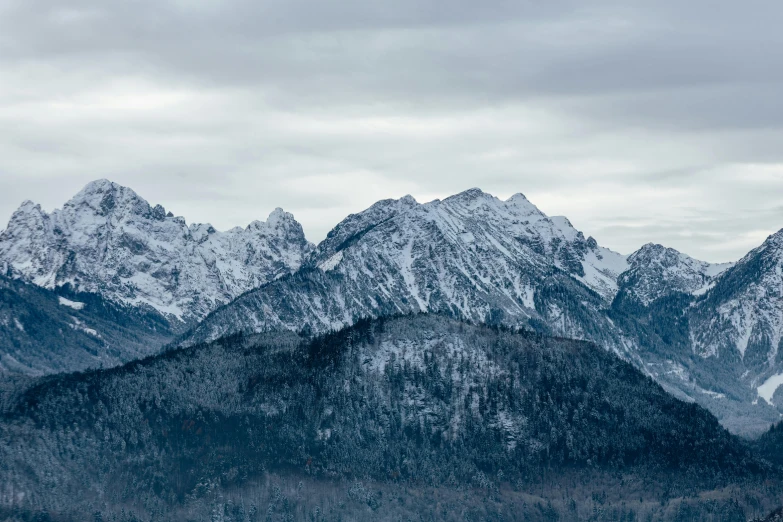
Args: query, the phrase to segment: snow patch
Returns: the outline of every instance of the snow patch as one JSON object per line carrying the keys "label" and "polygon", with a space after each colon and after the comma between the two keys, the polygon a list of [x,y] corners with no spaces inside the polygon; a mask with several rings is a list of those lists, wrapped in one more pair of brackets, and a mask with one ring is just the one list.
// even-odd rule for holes
{"label": "snow patch", "polygon": [[343,251],[341,250],[320,264],[318,268],[324,272],[327,272],[337,267],[343,258]]}
{"label": "snow patch", "polygon": [[711,397],[714,399],[721,399],[725,398],[725,394],[720,393],[704,389],[701,389],[700,392]]}
{"label": "snow patch", "polygon": [[69,325],[72,329],[86,333],[95,337],[100,338],[100,334],[94,329],[87,327],[83,322],[76,318],[72,316],[74,323]]}
{"label": "snow patch", "polygon": [[69,307],[75,310],[82,310],[87,305],[84,303],[78,302],[67,299],[63,297],[59,297],[59,304],[65,306]]}
{"label": "snow patch", "polygon": [[770,377],[761,385],[757,389],[757,394],[769,404],[774,406],[772,399],[776,391],[783,383],[783,372]]}
{"label": "snow patch", "polygon": [[525,307],[535,311],[535,289],[530,286],[524,286],[524,292],[522,296],[522,302]]}

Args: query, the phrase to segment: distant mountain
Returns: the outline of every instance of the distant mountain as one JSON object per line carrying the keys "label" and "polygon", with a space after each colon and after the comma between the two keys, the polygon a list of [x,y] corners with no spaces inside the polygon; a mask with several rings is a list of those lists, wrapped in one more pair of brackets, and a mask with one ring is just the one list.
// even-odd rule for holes
{"label": "distant mountain", "polygon": [[628,257],[629,268],[621,274],[618,283],[619,287],[647,306],[657,299],[676,293],[696,295],[706,293],[719,275],[731,267],[733,263],[711,264],[696,260],[671,248],[651,243],[646,245]]}
{"label": "distant mountain", "polygon": [[759,247],[752,251],[717,279],[713,288],[689,310],[693,351],[703,358],[722,362],[723,366],[733,364],[737,369],[741,383],[752,390],[754,401],[771,404],[783,413],[783,396],[776,393],[783,381],[783,351],[781,345],[783,338],[783,230],[771,236]]}
{"label": "distant mountain", "polygon": [[693,340],[696,352],[703,356],[729,357],[738,355],[749,369],[771,368],[777,362],[783,328],[783,230],[767,238],[763,245],[752,251],[716,281],[715,286],[697,306],[692,321]]}
{"label": "distant mountain", "polygon": [[[649,290],[644,277],[637,277],[632,269],[621,277],[621,290],[613,306],[613,320],[626,332],[633,331],[649,372],[670,389],[683,393],[684,398],[695,400],[710,408],[733,431],[758,435],[783,414],[783,400],[778,390],[783,382],[783,356],[780,349],[783,334],[783,230],[773,235],[738,262],[714,275],[709,272],[724,268],[719,266],[703,271],[699,264],[686,260],[668,273],[683,274],[681,288],[696,295],[674,294],[654,300],[640,299],[648,305],[643,307],[634,296]],[[656,268],[651,272],[662,274],[645,279],[654,283],[667,278],[667,272]],[[650,272],[655,263],[644,262],[639,270]],[[637,286],[626,290],[625,281]]]}
{"label": "distant mountain", "polygon": [[[776,479],[777,472],[760,460],[701,407],[676,400],[636,368],[592,344],[475,326],[431,314],[360,322],[351,328],[309,341],[288,333],[226,338],[212,344],[177,350],[110,370],[44,378],[16,394],[0,416],[0,499],[23,515],[42,510],[81,520],[132,509],[143,519],[201,519],[215,510],[208,501],[244,491],[242,505],[250,509],[254,489],[280,472],[296,481],[322,481],[320,489],[303,491],[303,482],[284,503],[279,496],[261,505],[259,518],[316,519],[294,508],[346,479],[351,489],[321,504],[317,513],[345,514],[345,519],[394,519],[395,512],[419,505],[420,488],[440,488],[436,518],[460,519],[471,505],[453,511],[445,500],[452,488],[464,499],[492,495],[488,501],[508,519],[530,519],[521,491],[543,491],[539,485],[560,483],[552,497],[563,504],[563,517],[574,519],[580,506],[572,497],[598,480],[590,506],[609,505],[605,489],[615,475],[624,477],[617,494],[641,513],[665,513],[672,495],[696,496],[704,489],[740,484],[749,496],[758,481]],[[702,507],[713,515],[722,509],[715,496]],[[380,490],[397,486],[398,493],[391,495]],[[222,499],[218,514],[230,508]],[[503,506],[502,498],[518,499]],[[533,520],[554,520],[548,515]]]}
{"label": "distant mountain", "polygon": [[183,218],[175,216],[159,205],[152,206],[130,189],[106,180],[99,180],[88,185],[60,209],[48,214],[28,200],[14,213],[6,230],[0,233],[0,270],[5,274],[52,290],[67,284],[78,291],[98,294],[108,300],[126,305],[152,308],[174,320],[188,322],[196,321],[221,304],[226,303],[246,291],[297,269],[312,246],[305,238],[301,227],[290,214],[277,208],[265,222],[256,221],[245,227],[220,233],[208,224],[187,224]]}
{"label": "distant mountain", "polygon": [[165,318],[153,310],[144,311],[106,301],[96,294],[81,294],[72,292],[67,288],[58,289],[59,295],[49,290],[0,276],[0,378],[15,374],[32,375],[82,370],[92,367],[111,366],[156,353],[174,334]]}

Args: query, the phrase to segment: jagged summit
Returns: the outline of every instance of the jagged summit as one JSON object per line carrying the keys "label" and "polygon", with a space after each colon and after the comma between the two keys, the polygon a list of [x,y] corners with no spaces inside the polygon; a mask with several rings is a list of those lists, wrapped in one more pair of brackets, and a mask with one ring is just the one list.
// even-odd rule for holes
{"label": "jagged summit", "polygon": [[272,212],[266,222],[257,221],[244,228],[236,227],[226,232],[219,232],[209,224],[187,224],[184,218],[176,217],[161,205],[152,206],[132,189],[102,178],[88,184],[60,208],[47,215],[37,204],[27,201],[13,215],[6,230],[0,233],[0,263],[15,277],[48,288],[69,284],[82,291],[98,293],[110,300],[136,306],[149,306],[163,313],[185,320],[199,319],[216,307],[252,288],[297,269],[313,247],[306,240],[301,226],[292,215],[278,208]]}
{"label": "jagged summit", "polygon": [[444,199],[443,203],[451,201],[455,201],[472,202],[477,200],[480,201],[488,201],[496,198],[490,194],[486,193],[479,188],[474,187],[450,196]]}
{"label": "jagged summit", "polygon": [[131,189],[105,179],[101,179],[89,183],[64,205],[63,209],[77,209],[83,206],[89,207],[97,216],[104,216],[128,213],[134,213],[146,215],[152,214],[153,209],[148,202]]}
{"label": "jagged summit", "polygon": [[[532,320],[560,334],[583,338],[588,336],[586,317],[603,322],[598,311],[609,306],[617,290],[617,278],[627,267],[625,257],[588,240],[564,218],[549,218],[521,196],[504,201],[475,188],[444,199],[420,204],[410,197],[379,201],[364,211],[351,215],[335,226],[306,262],[309,269],[245,295],[206,320],[191,339],[211,339],[236,331],[262,331],[281,328],[300,331],[305,326],[314,332],[332,330],[351,323],[356,317],[413,312],[438,312],[479,321],[489,318],[522,325]],[[570,292],[579,296],[568,302],[561,301],[561,296]],[[580,308],[571,318],[566,318],[568,307]]]}
{"label": "jagged summit", "polygon": [[[497,255],[514,263],[520,258],[531,259],[541,256],[547,259],[536,260],[537,265],[553,265],[577,278],[610,302],[617,290],[617,278],[627,267],[625,257],[608,249],[600,247],[595,240],[588,240],[563,217],[549,218],[520,193],[504,201],[477,188],[473,188],[444,199],[421,204],[411,197],[383,200],[362,212],[350,215],[333,229],[316,249],[310,264],[317,267],[327,262],[340,251],[351,245],[367,241],[387,232],[393,244],[401,244],[403,237],[409,237],[411,241],[435,233],[430,249],[444,240],[467,255],[473,250],[495,251]],[[388,241],[383,248],[390,247]]]}
{"label": "jagged summit", "polygon": [[712,264],[695,259],[674,249],[653,243],[647,243],[628,257],[629,269],[620,276],[619,285],[643,304],[648,305],[657,299],[674,293],[701,294],[710,289],[717,277],[731,266],[731,264]]}
{"label": "jagged summit", "polygon": [[783,229],[771,234],[767,237],[762,245],[747,255],[751,255],[756,250],[764,249],[765,250],[772,248],[777,249],[781,256],[783,256]]}
{"label": "jagged summit", "polygon": [[38,204],[30,200],[25,200],[20,206],[17,212],[29,212],[35,210],[41,210],[41,206]]}
{"label": "jagged summit", "polygon": [[743,359],[746,366],[762,371],[763,377],[772,374],[776,371],[782,375],[779,355],[783,336],[783,255],[783,230],[769,236],[762,245],[753,250],[720,276],[698,307],[699,314],[693,325],[695,350],[702,356],[718,355],[736,350]]}

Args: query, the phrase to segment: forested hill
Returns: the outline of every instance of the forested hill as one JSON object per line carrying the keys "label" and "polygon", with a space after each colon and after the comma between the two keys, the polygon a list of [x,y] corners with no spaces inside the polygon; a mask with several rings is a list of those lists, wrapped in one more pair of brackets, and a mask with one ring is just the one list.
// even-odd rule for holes
{"label": "forested hill", "polygon": [[754,443],[760,454],[769,461],[779,465],[783,465],[783,421],[774,425],[757,440]]}
{"label": "forested hill", "polygon": [[133,506],[138,512],[172,513],[193,501],[208,484],[210,491],[236,490],[266,472],[301,473],[316,479],[350,479],[433,487],[471,487],[479,476],[514,484],[534,483],[548,471],[591,470],[666,481],[667,487],[698,488],[726,485],[766,474],[770,470],[701,407],[676,400],[631,365],[589,343],[543,337],[475,326],[438,316],[422,315],[359,322],[356,326],[307,342],[290,333],[232,338],[163,354],[110,370],[47,377],[17,396],[0,418],[0,502],[17,510],[61,512]]}
{"label": "forested hill", "polygon": [[58,288],[56,292],[0,276],[0,381],[9,375],[20,374],[35,375],[100,367],[109,367],[158,352],[161,346],[172,338],[176,332],[161,314],[150,308],[131,307],[107,301],[98,294],[74,292],[70,285]]}

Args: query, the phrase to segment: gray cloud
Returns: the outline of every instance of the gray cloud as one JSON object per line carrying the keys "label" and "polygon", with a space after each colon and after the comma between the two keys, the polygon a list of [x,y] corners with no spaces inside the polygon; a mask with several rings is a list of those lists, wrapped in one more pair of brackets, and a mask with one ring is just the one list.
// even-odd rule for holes
{"label": "gray cloud", "polygon": [[626,253],[651,240],[712,261],[736,259],[783,225],[778,194],[783,193],[783,103],[779,94],[783,81],[783,7],[773,2],[691,1],[599,2],[425,1],[370,2],[169,0],[124,2],[108,0],[7,0],[0,8],[0,221],[24,199],[34,199],[53,209],[92,178],[109,177],[195,221],[208,221],[223,229],[263,217],[277,205],[295,213],[312,240],[319,240],[339,219],[380,199],[410,193],[424,201],[477,185],[502,197],[521,191],[548,213],[568,215],[574,224],[606,245]]}

